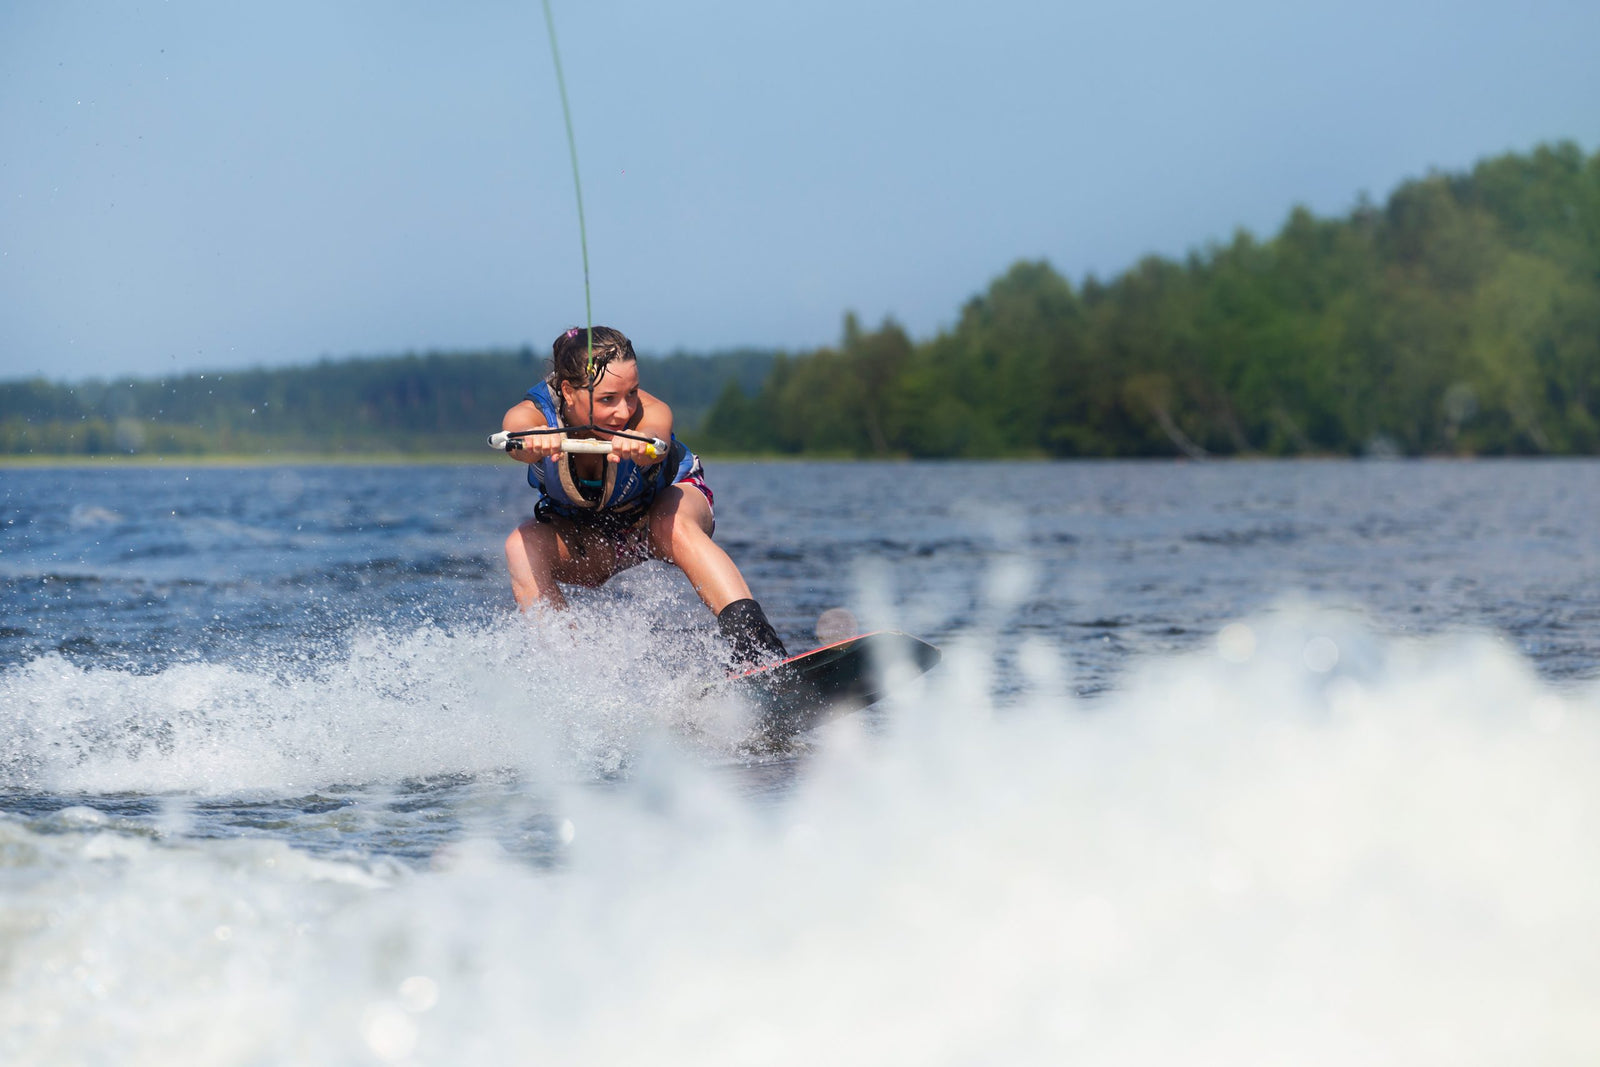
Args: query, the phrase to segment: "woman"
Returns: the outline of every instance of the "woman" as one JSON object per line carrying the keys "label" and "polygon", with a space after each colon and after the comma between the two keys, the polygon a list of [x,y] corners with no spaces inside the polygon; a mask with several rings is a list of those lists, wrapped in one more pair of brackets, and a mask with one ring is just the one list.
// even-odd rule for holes
{"label": "woman", "polygon": [[[514,595],[523,611],[537,602],[556,609],[566,605],[558,583],[599,586],[613,575],[650,557],[677,565],[714,614],[739,666],[755,665],[785,658],[786,651],[733,561],[713,541],[713,497],[697,457],[674,439],[670,407],[640,388],[637,361],[631,342],[614,328],[569,329],[553,342],[551,373],[505,414],[503,430],[521,434],[508,443],[509,453],[529,465],[529,483],[541,493],[532,516],[507,538],[506,554]],[[562,442],[567,437],[610,442],[611,454],[563,453]],[[668,443],[664,455],[649,439]]]}

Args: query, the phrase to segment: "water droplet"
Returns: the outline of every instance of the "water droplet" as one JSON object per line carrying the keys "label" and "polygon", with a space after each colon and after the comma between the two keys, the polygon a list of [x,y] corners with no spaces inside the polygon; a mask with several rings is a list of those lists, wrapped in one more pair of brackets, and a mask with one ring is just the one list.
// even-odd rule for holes
{"label": "water droplet", "polygon": [[438,984],[431,978],[419,975],[406,978],[397,989],[402,1006],[408,1011],[414,1013],[424,1012],[434,1007],[438,1001],[439,991]]}
{"label": "water droplet", "polygon": [[406,1058],[413,1052],[417,1044],[418,1030],[417,1025],[393,1004],[384,1003],[370,1008],[361,1022],[361,1033],[368,1046],[381,1059],[387,1062],[395,1062]]}
{"label": "water droplet", "polygon": [[1325,636],[1318,636],[1310,639],[1305,645],[1302,656],[1305,666],[1313,672],[1325,673],[1331,670],[1338,662],[1340,653],[1337,645],[1333,640]]}
{"label": "water droplet", "polygon": [[1233,623],[1223,628],[1217,635],[1217,648],[1219,656],[1227,662],[1240,664],[1250,661],[1256,648],[1256,638],[1252,628],[1244,623]]}

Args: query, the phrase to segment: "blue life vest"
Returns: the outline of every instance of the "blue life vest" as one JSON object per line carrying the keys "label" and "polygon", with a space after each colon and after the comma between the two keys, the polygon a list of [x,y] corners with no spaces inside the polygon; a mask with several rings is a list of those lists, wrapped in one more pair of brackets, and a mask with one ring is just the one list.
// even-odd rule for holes
{"label": "blue life vest", "polygon": [[[642,468],[630,460],[604,463],[604,479],[594,500],[586,498],[577,485],[567,455],[561,454],[528,464],[529,485],[541,492],[535,515],[550,511],[576,522],[597,523],[622,527],[631,526],[649,507],[660,490],[689,475],[696,459],[673,435],[668,454],[660,463]],[[558,405],[547,382],[541,381],[527,391],[526,398],[536,404],[549,427],[563,426]]]}

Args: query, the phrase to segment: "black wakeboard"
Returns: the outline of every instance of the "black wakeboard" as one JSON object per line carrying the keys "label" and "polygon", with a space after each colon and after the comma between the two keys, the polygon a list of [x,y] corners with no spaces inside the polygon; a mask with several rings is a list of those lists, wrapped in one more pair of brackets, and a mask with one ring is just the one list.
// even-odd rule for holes
{"label": "black wakeboard", "polygon": [[775,663],[733,676],[713,690],[730,693],[756,711],[757,719],[752,739],[761,744],[777,743],[829,720],[864,708],[884,697],[894,681],[924,673],[940,661],[940,649],[916,637],[896,631],[876,631],[829,644]]}

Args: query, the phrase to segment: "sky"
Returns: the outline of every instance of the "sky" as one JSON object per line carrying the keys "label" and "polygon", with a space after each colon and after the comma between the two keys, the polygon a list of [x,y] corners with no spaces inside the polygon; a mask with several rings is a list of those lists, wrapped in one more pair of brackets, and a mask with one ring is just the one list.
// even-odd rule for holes
{"label": "sky", "polygon": [[[1148,254],[1179,256],[1243,229],[1271,235],[1296,203],[1332,216],[1411,177],[1564,138],[1600,147],[1600,3],[1381,0],[1076,3],[1021,0],[762,0],[552,0],[581,165],[594,321],[625,330],[643,354],[757,346],[801,350],[837,341],[846,310],[872,325],[890,316],[921,339],[953,324],[962,304],[1019,259],[1047,259],[1069,279],[1114,275]],[[548,345],[556,333],[586,320],[584,272],[568,148],[543,14],[538,2],[8,0],[0,5],[0,379],[154,376],[364,355]]]}

